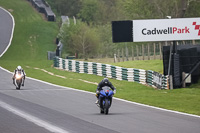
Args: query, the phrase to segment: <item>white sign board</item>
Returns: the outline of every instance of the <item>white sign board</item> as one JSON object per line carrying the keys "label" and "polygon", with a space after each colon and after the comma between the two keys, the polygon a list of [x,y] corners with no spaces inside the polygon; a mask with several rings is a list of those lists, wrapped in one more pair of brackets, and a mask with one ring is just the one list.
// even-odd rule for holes
{"label": "white sign board", "polygon": [[196,40],[200,39],[200,18],[182,18],[180,19],[160,19],[140,20],[133,20],[133,42],[156,41],[166,41],[185,40]]}
{"label": "white sign board", "polygon": [[[185,77],[187,77],[187,79],[185,81],[186,83],[191,83],[191,74],[188,76],[189,73],[187,73],[185,74]],[[188,76],[188,77],[187,76]]]}

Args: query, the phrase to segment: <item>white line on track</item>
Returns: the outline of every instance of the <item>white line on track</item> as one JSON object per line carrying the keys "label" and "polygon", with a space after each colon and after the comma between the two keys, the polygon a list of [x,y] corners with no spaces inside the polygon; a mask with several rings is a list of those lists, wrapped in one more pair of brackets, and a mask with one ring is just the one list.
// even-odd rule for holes
{"label": "white line on track", "polygon": [[14,18],[11,14],[11,13],[4,9],[5,8],[0,7],[2,9],[9,14],[12,19],[13,23],[13,26],[10,39],[9,43],[6,48],[3,52],[4,53],[0,54],[0,57],[2,57],[5,52],[6,52],[9,47],[10,47],[13,36],[15,24]]}
{"label": "white line on track", "polygon": [[47,122],[36,117],[29,114],[14,107],[4,102],[0,101],[0,106],[5,109],[23,118],[24,118],[29,121],[35,123],[35,124],[48,130],[51,132],[58,133],[69,133],[69,132],[63,129],[53,125]]}
{"label": "white line on track", "polygon": [[[177,111],[170,110],[157,107],[143,104],[130,101],[114,97],[113,97],[114,99],[125,102],[137,105],[146,107],[155,109],[168,112],[179,114],[193,117],[200,118],[200,116],[186,113],[181,112]],[[52,83],[48,83],[48,82],[32,78],[28,77],[26,78],[37,81],[43,83],[53,86],[61,88],[70,90],[77,91],[85,93],[93,94],[94,95],[95,93],[82,90],[80,90],[72,88],[62,86],[53,84]],[[0,66],[0,70],[1,69],[9,73],[13,73],[5,69]]]}

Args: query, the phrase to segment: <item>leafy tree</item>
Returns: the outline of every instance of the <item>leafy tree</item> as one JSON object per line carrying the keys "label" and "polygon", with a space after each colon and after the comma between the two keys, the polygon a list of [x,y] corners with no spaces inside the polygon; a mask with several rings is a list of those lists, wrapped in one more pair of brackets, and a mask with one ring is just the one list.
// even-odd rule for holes
{"label": "leafy tree", "polygon": [[123,18],[123,16],[125,15],[121,14],[121,10],[120,10],[121,8],[117,6],[117,1],[109,0],[110,1],[106,0],[100,0],[98,1],[98,5],[97,16],[95,18],[95,22],[96,24],[105,25],[109,23],[114,20],[118,20]]}
{"label": "leafy tree", "polygon": [[149,0],[150,1],[142,0],[122,0],[120,1],[122,6],[122,7],[124,10],[127,16],[129,16],[130,19],[136,19],[141,18],[139,19],[146,18],[150,18],[154,16],[153,14],[154,10],[154,9],[153,5],[149,3],[151,1]]}
{"label": "leafy tree", "polygon": [[105,24],[107,25],[98,26],[98,31],[100,35],[100,48],[98,53],[102,56],[100,57],[113,57],[115,50],[116,52],[117,46],[117,45],[113,43],[112,44],[112,39],[111,35],[112,37],[111,25],[109,24]]}
{"label": "leafy tree", "polygon": [[84,0],[83,3],[82,7],[79,14],[78,15],[81,19],[89,24],[90,23],[94,21],[95,19],[96,14],[97,16],[97,10],[98,4],[97,0]]}
{"label": "leafy tree", "polygon": [[80,54],[78,55],[86,59],[90,56],[92,56],[96,54],[98,47],[99,42],[99,38],[98,34],[94,28],[90,28],[87,24],[83,23],[82,22],[78,31],[78,33],[74,34],[73,35],[71,39],[72,39],[72,45],[74,50],[78,53]]}
{"label": "leafy tree", "polygon": [[64,45],[64,48],[66,52],[72,55],[76,54],[75,53],[79,54],[80,57],[87,58],[92,55],[96,53],[98,48],[99,41],[99,37],[97,32],[95,28],[91,28],[86,24],[82,22],[78,21],[78,22],[75,26],[73,23],[69,25],[67,24],[64,25],[61,31],[60,35],[59,35],[61,40]]}
{"label": "leafy tree", "polygon": [[124,18],[124,14],[122,14],[121,8],[117,1],[115,0],[84,0],[82,4],[82,8],[80,9],[80,13],[78,14],[79,18],[83,20],[83,21],[88,23],[89,24],[95,24],[100,25],[109,23],[114,20],[119,20],[120,18]]}
{"label": "leafy tree", "polygon": [[[195,13],[195,11],[194,10],[192,11],[193,7],[196,7],[195,9],[199,9],[197,7],[196,5],[198,2],[198,0],[158,0],[120,0],[121,3],[124,11],[125,11],[126,15],[133,19],[156,18],[166,18],[166,16],[172,16],[172,18],[180,18],[185,16],[185,12],[189,17],[190,15],[188,14]],[[187,9],[190,9],[192,12],[188,13],[190,12],[187,13]]]}
{"label": "leafy tree", "polygon": [[63,48],[65,52],[70,54],[73,55],[74,55],[75,52],[72,48],[72,39],[71,39],[73,35],[77,33],[79,31],[79,27],[80,27],[79,23],[76,25],[70,22],[70,24],[66,23],[65,22],[61,28],[59,35],[59,39],[60,39],[64,46]]}
{"label": "leafy tree", "polygon": [[200,0],[188,0],[188,4],[187,2],[188,6],[188,7],[186,11],[185,17],[199,17],[200,15],[200,7],[199,9],[200,5]]}

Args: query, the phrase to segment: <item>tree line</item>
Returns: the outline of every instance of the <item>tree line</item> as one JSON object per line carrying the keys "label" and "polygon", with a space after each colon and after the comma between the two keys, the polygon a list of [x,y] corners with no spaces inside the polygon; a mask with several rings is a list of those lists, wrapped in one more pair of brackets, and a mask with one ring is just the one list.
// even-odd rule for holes
{"label": "tree line", "polygon": [[116,44],[112,43],[112,36],[111,21],[124,20],[147,19],[165,19],[167,15],[173,18],[192,17],[200,17],[200,0],[45,0],[50,4],[52,9],[56,12],[57,16],[65,15],[71,18],[75,17],[77,20],[76,24],[73,23],[73,19],[70,19],[70,25],[66,24],[63,25],[59,37],[64,45],[63,49],[63,53],[70,55],[78,54],[79,58],[83,58],[108,57],[113,57],[114,53],[119,49],[126,46],[126,47],[131,48],[136,45],[135,44],[139,45],[143,43],[118,43]]}

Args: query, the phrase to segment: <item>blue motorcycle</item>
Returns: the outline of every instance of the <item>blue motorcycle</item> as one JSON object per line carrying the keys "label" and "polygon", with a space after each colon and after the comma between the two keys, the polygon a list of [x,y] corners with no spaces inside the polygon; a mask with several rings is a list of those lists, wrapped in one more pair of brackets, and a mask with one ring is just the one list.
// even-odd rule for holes
{"label": "blue motorcycle", "polygon": [[112,102],[112,98],[114,94],[114,93],[110,87],[106,86],[101,88],[103,89],[100,91],[99,100],[100,109],[100,113],[108,114],[109,110],[109,109],[111,106]]}

